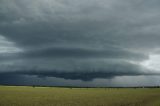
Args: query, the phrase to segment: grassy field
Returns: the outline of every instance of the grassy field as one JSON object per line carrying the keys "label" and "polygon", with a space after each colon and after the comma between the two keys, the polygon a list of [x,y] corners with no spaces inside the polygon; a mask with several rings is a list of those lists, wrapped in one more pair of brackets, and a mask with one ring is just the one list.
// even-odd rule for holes
{"label": "grassy field", "polygon": [[121,89],[115,88],[88,88],[72,88],[74,89],[66,88],[46,87],[34,87],[36,88],[21,86],[23,87],[9,86],[0,86],[0,106],[160,106],[160,89],[140,88],[136,89],[132,88],[125,88]]}

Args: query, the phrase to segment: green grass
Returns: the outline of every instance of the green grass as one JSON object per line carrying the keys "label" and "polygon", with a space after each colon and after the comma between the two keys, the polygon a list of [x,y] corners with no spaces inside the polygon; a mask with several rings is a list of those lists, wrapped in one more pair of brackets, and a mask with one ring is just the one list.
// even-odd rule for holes
{"label": "green grass", "polygon": [[114,88],[106,88],[108,89],[102,88],[72,88],[74,89],[66,88],[46,87],[34,87],[36,88],[31,87],[27,87],[23,86],[24,87],[8,86],[0,86],[0,106],[160,106],[160,89],[141,88],[137,89],[127,88],[120,89]]}

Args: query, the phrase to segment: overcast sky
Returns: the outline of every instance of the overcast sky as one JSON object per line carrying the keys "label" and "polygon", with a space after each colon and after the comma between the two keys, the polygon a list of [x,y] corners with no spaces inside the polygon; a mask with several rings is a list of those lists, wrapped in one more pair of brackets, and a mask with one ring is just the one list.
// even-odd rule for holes
{"label": "overcast sky", "polygon": [[160,0],[78,0],[0,0],[0,84],[17,84],[26,85],[33,84],[47,85],[88,86],[127,86],[160,85],[160,21]]}

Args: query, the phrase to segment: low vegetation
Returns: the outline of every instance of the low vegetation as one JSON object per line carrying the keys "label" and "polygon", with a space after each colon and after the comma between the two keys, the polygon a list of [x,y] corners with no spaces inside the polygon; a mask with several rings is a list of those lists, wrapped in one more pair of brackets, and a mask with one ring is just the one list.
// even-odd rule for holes
{"label": "low vegetation", "polygon": [[0,106],[160,106],[160,89],[158,88],[68,88],[48,87],[31,87],[23,86],[19,87],[15,86],[0,86]]}

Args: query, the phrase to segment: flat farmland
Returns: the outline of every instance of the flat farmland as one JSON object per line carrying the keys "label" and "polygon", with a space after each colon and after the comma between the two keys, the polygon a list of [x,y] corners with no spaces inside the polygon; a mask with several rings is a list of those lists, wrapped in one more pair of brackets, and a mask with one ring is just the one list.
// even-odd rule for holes
{"label": "flat farmland", "polygon": [[0,86],[0,106],[160,106],[160,89],[158,88],[136,88],[138,89],[132,88],[74,88],[44,87],[39,87],[19,86]]}

